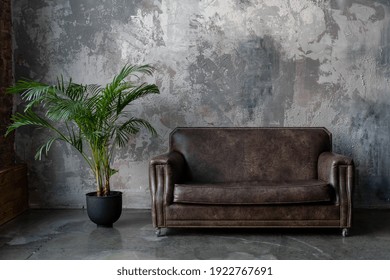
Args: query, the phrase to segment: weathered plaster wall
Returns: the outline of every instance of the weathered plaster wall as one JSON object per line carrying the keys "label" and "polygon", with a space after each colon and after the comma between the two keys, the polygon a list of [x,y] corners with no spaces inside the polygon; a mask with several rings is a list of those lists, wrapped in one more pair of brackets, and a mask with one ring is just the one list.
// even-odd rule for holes
{"label": "weathered plaster wall", "polygon": [[[177,126],[325,126],[334,134],[334,151],[354,157],[357,167],[357,185],[354,200],[357,207],[390,207],[390,151],[389,147],[390,131],[390,27],[389,2],[384,0],[201,0],[149,0],[135,1],[113,0],[100,1],[82,0],[38,1],[14,0],[15,66],[16,78],[25,77],[52,82],[59,73],[77,78],[79,82],[104,83],[126,63],[152,63],[157,69],[155,77],[149,80],[160,85],[161,95],[148,97],[133,106],[133,111],[151,121],[160,134],[155,139],[143,132],[117,154],[115,166],[121,171],[113,178],[113,185],[124,192],[124,207],[146,208],[150,206],[147,175],[149,158],[165,151],[169,132]],[[17,134],[17,152],[20,159],[29,163],[30,169],[31,205],[37,207],[81,207],[84,203],[83,193],[92,189],[92,176],[77,154],[68,147],[57,143],[44,162],[33,162],[34,151],[45,135],[40,130],[26,129]]]}

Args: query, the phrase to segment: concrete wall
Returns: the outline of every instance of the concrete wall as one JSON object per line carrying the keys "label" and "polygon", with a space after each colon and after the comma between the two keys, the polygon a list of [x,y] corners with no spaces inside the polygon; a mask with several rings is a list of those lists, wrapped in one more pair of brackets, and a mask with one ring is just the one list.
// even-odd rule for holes
{"label": "concrete wall", "polygon": [[[121,171],[111,179],[115,189],[124,191],[124,207],[150,208],[147,172],[150,157],[166,151],[168,134],[175,126],[326,126],[334,135],[334,151],[353,156],[357,166],[357,184],[354,199],[356,207],[390,207],[389,167],[390,159],[390,86],[390,25],[389,2],[384,0],[198,0],[149,0],[135,1],[113,0],[100,1],[82,0],[39,1],[13,0],[13,10],[15,41],[15,72],[17,79],[23,76],[38,80],[53,81],[57,75],[71,76],[84,83],[105,83],[126,63],[152,63],[158,70],[150,82],[156,82],[161,90],[161,96],[151,96],[135,104],[132,108],[136,114],[149,120],[158,131],[159,137],[153,138],[143,132],[129,142],[128,147],[117,153],[115,165]],[[92,176],[76,152],[62,144],[56,144],[45,161],[33,162],[33,154],[46,133],[32,129],[20,130],[17,136],[17,156],[30,165],[30,202],[33,207],[80,207],[84,205],[84,193],[94,188]]]}

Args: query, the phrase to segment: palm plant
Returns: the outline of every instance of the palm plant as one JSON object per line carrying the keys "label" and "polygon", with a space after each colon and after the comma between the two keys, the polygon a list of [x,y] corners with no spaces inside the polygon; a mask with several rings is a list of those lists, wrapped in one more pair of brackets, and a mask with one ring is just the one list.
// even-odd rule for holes
{"label": "palm plant", "polygon": [[12,123],[8,128],[6,135],[18,128],[30,125],[51,130],[53,135],[38,149],[35,158],[40,160],[43,154],[47,154],[55,141],[63,141],[71,145],[80,153],[94,173],[96,180],[97,196],[105,196],[110,194],[110,177],[117,172],[111,168],[114,148],[125,146],[131,136],[137,133],[142,128],[146,128],[151,134],[156,134],[155,129],[145,120],[133,116],[127,106],[135,100],[148,94],[158,94],[160,89],[154,84],[140,83],[132,82],[132,77],[138,78],[137,74],[152,75],[153,69],[150,65],[135,66],[127,65],[104,87],[94,84],[85,85],[73,83],[71,78],[66,84],[62,76],[58,78],[56,83],[52,85],[29,80],[19,80],[14,86],[9,88],[8,92],[14,94],[20,94],[26,105],[24,112],[14,114],[11,119]]}

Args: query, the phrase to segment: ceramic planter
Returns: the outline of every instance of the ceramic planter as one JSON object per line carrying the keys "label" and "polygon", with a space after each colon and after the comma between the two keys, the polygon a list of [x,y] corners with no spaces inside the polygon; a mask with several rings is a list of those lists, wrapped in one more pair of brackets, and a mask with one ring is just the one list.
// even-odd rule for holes
{"label": "ceramic planter", "polygon": [[86,194],[87,211],[90,220],[99,226],[104,227],[112,227],[114,223],[118,220],[121,214],[122,210],[122,192],[116,191],[111,191],[110,195],[106,196],[97,196],[95,192],[91,192]]}

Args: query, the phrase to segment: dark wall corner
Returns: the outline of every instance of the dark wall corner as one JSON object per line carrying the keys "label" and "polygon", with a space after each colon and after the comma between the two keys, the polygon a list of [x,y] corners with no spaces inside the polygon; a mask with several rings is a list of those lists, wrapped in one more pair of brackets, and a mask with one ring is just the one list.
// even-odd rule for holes
{"label": "dark wall corner", "polygon": [[4,136],[6,129],[10,122],[10,117],[12,113],[13,103],[13,97],[7,94],[6,93],[6,88],[12,84],[13,78],[12,32],[11,0],[1,0],[0,5],[0,169],[14,164],[15,160],[14,141],[14,136],[12,135],[5,137]]}

